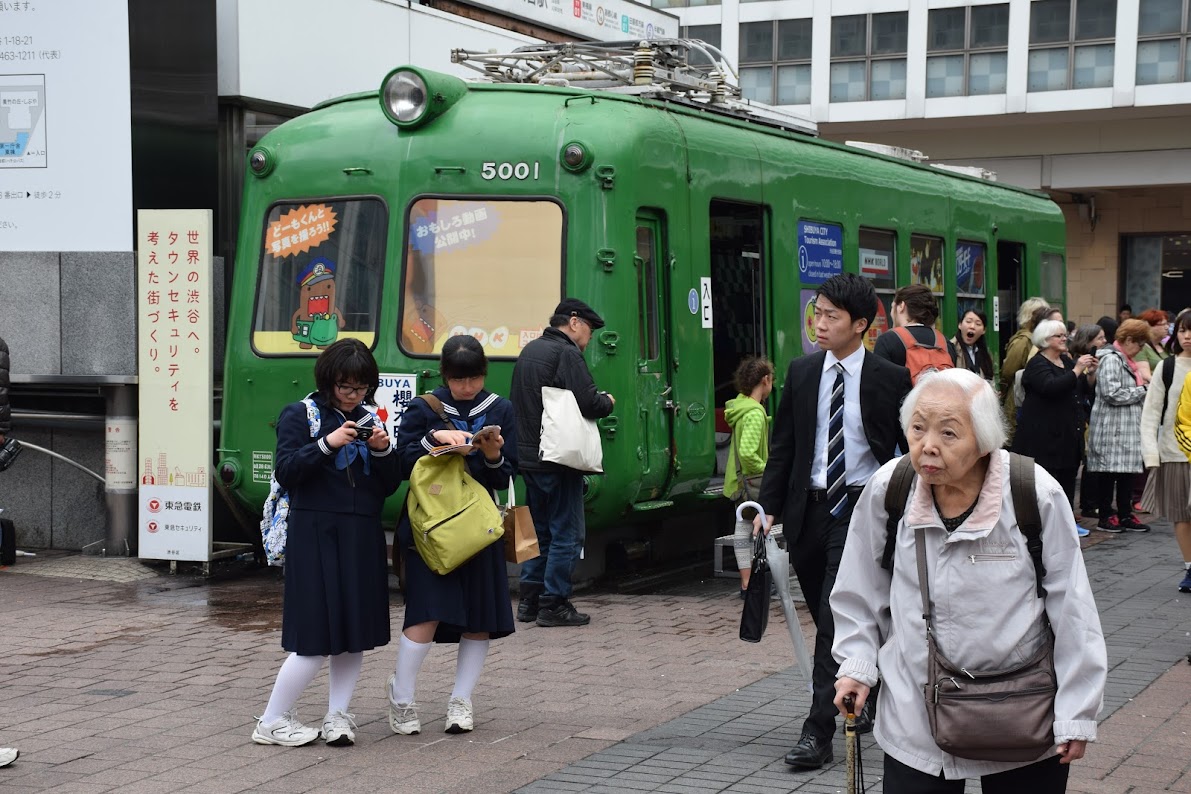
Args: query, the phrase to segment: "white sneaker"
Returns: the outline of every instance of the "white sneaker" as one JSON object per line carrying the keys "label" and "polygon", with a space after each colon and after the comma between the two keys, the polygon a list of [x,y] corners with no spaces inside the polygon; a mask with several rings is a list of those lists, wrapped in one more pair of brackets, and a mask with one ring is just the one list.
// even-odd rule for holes
{"label": "white sneaker", "polygon": [[316,729],[305,726],[297,718],[292,710],[267,726],[259,718],[251,739],[258,744],[288,746],[294,747],[306,745],[315,741],[319,738],[320,732]]}
{"label": "white sneaker", "polygon": [[473,731],[473,708],[470,700],[460,697],[452,697],[449,701],[447,709],[447,715],[445,732],[454,734]]}
{"label": "white sneaker", "polygon": [[391,674],[386,687],[386,694],[389,704],[389,724],[393,732],[400,735],[414,735],[420,733],[421,727],[418,717],[416,703],[400,704],[395,701],[392,693],[395,680],[395,674]]}
{"label": "white sneaker", "polygon": [[353,728],[357,727],[354,721],[354,715],[339,711],[326,714],[322,726],[322,735],[327,745],[336,746],[348,746],[354,744],[354,733]]}
{"label": "white sneaker", "polygon": [[0,768],[5,767],[13,763],[19,756],[19,750],[15,748],[0,748]]}

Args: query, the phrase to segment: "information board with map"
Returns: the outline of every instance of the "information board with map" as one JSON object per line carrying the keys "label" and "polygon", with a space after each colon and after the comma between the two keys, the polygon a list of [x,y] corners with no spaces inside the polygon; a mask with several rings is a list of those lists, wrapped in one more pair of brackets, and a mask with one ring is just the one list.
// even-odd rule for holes
{"label": "information board with map", "polygon": [[44,121],[46,97],[44,74],[0,75],[0,168],[45,168],[47,163],[46,132]]}

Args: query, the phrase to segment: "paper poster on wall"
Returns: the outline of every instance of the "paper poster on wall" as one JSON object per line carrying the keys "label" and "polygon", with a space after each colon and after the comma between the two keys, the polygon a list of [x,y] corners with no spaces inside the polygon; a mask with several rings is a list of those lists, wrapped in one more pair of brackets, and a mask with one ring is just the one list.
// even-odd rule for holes
{"label": "paper poster on wall", "polygon": [[417,388],[417,376],[413,374],[400,374],[380,373],[378,389],[375,394],[375,402],[378,409],[378,416],[390,437],[392,445],[395,441],[401,419],[411,400],[418,395]]}
{"label": "paper poster on wall", "polygon": [[878,301],[877,312],[873,321],[867,330],[863,338],[863,344],[870,352],[874,349],[877,338],[891,327],[889,320],[889,304],[892,299],[892,295],[877,293]]}
{"label": "paper poster on wall", "polygon": [[816,352],[820,349],[818,345],[814,314],[814,300],[817,292],[812,289],[803,289],[800,293],[800,307],[802,350],[804,354]]}
{"label": "paper poster on wall", "polygon": [[957,292],[961,294],[984,294],[984,281],[985,265],[984,256],[985,248],[982,244],[970,243],[958,243],[956,247],[956,270]]}
{"label": "paper poster on wall", "polygon": [[843,271],[842,234],[842,227],[838,225],[808,221],[798,221],[798,258],[799,276],[802,284],[820,284]]}

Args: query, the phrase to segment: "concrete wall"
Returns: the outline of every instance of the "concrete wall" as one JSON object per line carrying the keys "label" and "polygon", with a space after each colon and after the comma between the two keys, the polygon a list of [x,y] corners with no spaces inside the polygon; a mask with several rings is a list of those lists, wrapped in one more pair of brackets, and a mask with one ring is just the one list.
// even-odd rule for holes
{"label": "concrete wall", "polygon": [[[13,410],[102,411],[100,377],[137,375],[136,298],[135,254],[131,253],[60,253],[0,252],[0,333],[10,348],[12,374],[16,379]],[[79,549],[106,536],[106,506],[103,484],[71,466],[29,448],[12,468],[0,475],[0,506],[16,524],[18,544],[23,548]],[[102,475],[104,470],[104,428],[101,420],[92,425],[22,425],[19,413],[14,418],[13,436],[69,458]],[[216,303],[214,355],[221,371],[224,351],[224,305]],[[223,260],[213,261],[214,295],[223,294]],[[72,405],[66,388],[86,391],[85,404]]]}

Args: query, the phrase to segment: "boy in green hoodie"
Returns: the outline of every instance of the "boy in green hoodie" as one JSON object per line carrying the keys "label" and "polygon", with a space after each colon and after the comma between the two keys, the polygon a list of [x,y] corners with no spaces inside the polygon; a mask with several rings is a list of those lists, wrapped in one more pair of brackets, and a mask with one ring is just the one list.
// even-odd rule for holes
{"label": "boy in green hoodie", "polygon": [[[724,418],[732,430],[732,443],[729,452],[723,493],[737,503],[756,498],[769,451],[769,419],[764,404],[773,389],[774,365],[767,358],[750,356],[742,361],[735,372],[734,381],[739,394],[725,404]],[[752,515],[735,524],[734,550],[741,578],[741,597],[747,588],[751,571]]]}

